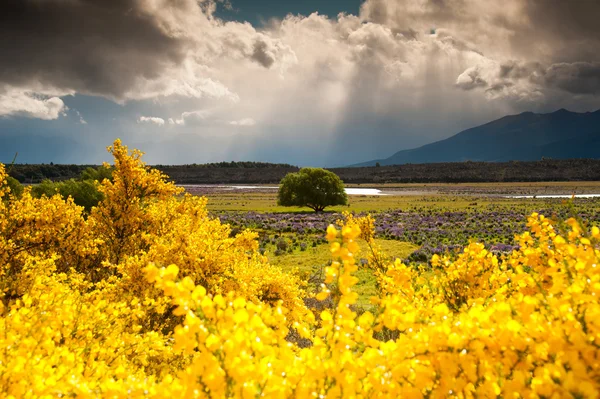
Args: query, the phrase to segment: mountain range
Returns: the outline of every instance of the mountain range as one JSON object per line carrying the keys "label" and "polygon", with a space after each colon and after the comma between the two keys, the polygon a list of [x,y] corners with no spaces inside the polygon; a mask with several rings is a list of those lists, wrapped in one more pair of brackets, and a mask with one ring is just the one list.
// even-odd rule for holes
{"label": "mountain range", "polygon": [[515,160],[529,161],[538,160],[543,157],[557,159],[584,158],[600,158],[600,110],[594,112],[578,113],[561,109],[552,113],[542,114],[527,112],[516,115],[509,115],[485,124],[465,130],[446,139],[431,143],[417,148],[399,151],[387,158],[360,163],[352,166],[396,165],[411,163],[429,163],[475,161],[500,162]]}

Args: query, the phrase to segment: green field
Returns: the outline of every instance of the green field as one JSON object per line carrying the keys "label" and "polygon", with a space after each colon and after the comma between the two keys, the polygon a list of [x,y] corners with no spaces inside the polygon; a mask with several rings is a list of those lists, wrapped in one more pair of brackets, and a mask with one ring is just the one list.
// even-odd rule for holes
{"label": "green field", "polygon": [[[413,208],[448,209],[471,209],[484,208],[490,205],[498,205],[509,206],[514,205],[539,206],[561,204],[564,200],[557,199],[519,199],[485,196],[475,194],[463,195],[451,195],[434,193],[425,195],[357,195],[349,196],[348,206],[335,206],[326,208],[326,212],[341,212],[345,211],[358,212],[376,212],[389,209],[409,209]],[[310,213],[314,211],[306,207],[288,207],[278,206],[276,193],[220,193],[212,195],[206,195],[209,199],[207,207],[211,211],[232,211],[245,212],[250,211],[280,213]]]}
{"label": "green field", "polygon": [[[233,224],[237,228],[247,227],[259,232],[261,250],[268,256],[270,263],[276,265],[289,272],[298,274],[308,284],[307,289],[312,291],[321,283],[324,270],[331,260],[328,244],[323,239],[325,224],[308,232],[297,232],[294,227],[278,227],[276,222],[262,223],[253,221],[252,215],[265,215],[283,223],[307,219],[327,220],[329,224],[341,217],[340,212],[371,213],[377,219],[391,213],[395,215],[394,223],[407,224],[400,216],[405,215],[430,219],[448,214],[457,214],[439,226],[432,225],[430,220],[421,224],[412,222],[414,233],[404,238],[381,234],[377,236],[377,243],[390,258],[407,259],[424,245],[464,246],[472,239],[489,244],[512,244],[513,235],[525,230],[526,216],[535,211],[543,210],[550,216],[558,212],[563,219],[572,214],[585,214],[592,222],[600,218],[600,198],[588,199],[506,198],[502,195],[584,194],[600,192],[600,182],[545,182],[543,183],[409,184],[366,185],[353,187],[377,188],[390,195],[350,195],[348,206],[328,207],[325,212],[318,214],[308,208],[277,206],[277,189],[269,188],[204,193],[208,200],[208,210],[215,215],[229,215],[235,219]],[[357,287],[360,307],[369,307],[369,298],[376,294],[375,278],[372,271],[365,265],[356,275],[360,280]],[[359,259],[368,259],[368,249],[363,245]],[[472,217],[477,222],[470,222],[461,227],[462,218]],[[415,259],[427,258],[431,254],[426,254]],[[498,214],[498,220],[493,219]]]}
{"label": "green field", "polygon": [[[277,256],[271,251],[265,252],[271,264],[279,266],[284,270],[299,275],[303,281],[308,282],[308,290],[313,291],[318,288],[319,282],[323,280],[325,267],[329,265],[331,261],[331,254],[328,244],[321,244],[313,248],[308,248],[305,250],[296,249],[289,253]],[[357,304],[365,308],[369,307],[369,298],[377,295],[375,284],[376,282],[372,269],[362,266],[356,274],[359,281],[355,287],[355,291],[360,295]],[[419,247],[410,243],[391,240],[376,239],[376,244],[380,246],[384,253],[391,259],[399,258],[403,259]],[[367,259],[369,255],[370,251],[365,242],[360,242],[361,250],[357,259]]]}
{"label": "green field", "polygon": [[[326,212],[341,212],[345,211],[362,212],[374,212],[385,209],[396,208],[407,208],[418,205],[422,206],[464,208],[471,206],[474,200],[461,197],[434,195],[423,196],[370,196],[362,195],[350,196],[348,206],[335,206],[326,208]],[[222,193],[215,195],[209,195],[208,210],[213,211],[247,211],[285,213],[299,213],[314,212],[308,207],[283,207],[277,205],[276,193],[260,193],[228,194]]]}

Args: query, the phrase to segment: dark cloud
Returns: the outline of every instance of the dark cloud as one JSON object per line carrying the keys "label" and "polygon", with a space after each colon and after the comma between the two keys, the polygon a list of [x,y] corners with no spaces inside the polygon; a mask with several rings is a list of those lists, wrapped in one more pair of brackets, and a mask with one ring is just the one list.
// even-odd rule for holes
{"label": "dark cloud", "polygon": [[[185,57],[186,40],[168,33],[153,16],[145,12],[136,0],[2,0],[0,12],[0,83],[26,87],[34,82],[43,86],[110,97],[118,99],[134,87],[138,79],[156,79],[167,66],[180,63]],[[171,2],[171,7],[176,7],[177,2]]]}
{"label": "dark cloud", "polygon": [[266,68],[271,67],[275,61],[275,58],[273,54],[270,50],[269,46],[266,42],[261,40],[256,40],[253,46],[253,50],[251,58],[258,63]]}
{"label": "dark cloud", "polygon": [[600,95],[600,63],[582,62],[574,63],[562,63],[554,64],[547,69],[544,78],[545,82],[548,86],[558,88],[574,94],[589,94]]}
{"label": "dark cloud", "polygon": [[600,61],[600,25],[597,20],[600,13],[600,1],[594,0],[529,0],[523,2],[523,14],[527,23],[523,24],[516,30],[511,40],[514,49],[524,57],[533,56],[544,58],[539,60],[554,63],[561,62]]}
{"label": "dark cloud", "polygon": [[501,79],[521,79],[530,78],[533,73],[544,74],[544,69],[542,65],[538,63],[521,63],[514,61],[504,63],[500,64],[498,77]]}
{"label": "dark cloud", "polygon": [[361,17],[365,20],[385,25],[395,31],[409,31],[417,32],[417,38],[442,28],[452,33],[454,39],[473,43],[478,50],[487,55],[499,55],[505,58],[520,58],[526,61],[547,63],[589,61],[600,61],[600,25],[597,20],[600,13],[600,0],[513,0],[493,1],[471,0],[369,0],[364,2],[361,8]]}
{"label": "dark cloud", "polygon": [[532,26],[542,30],[546,34],[552,37],[578,41],[584,39],[600,40],[600,24],[598,24],[598,17],[600,14],[600,2],[593,0],[574,0],[570,1],[560,0],[529,0],[525,2],[525,11]]}
{"label": "dark cloud", "polygon": [[594,62],[557,63],[546,66],[539,63],[521,63],[513,61],[497,65],[493,64],[478,68],[474,67],[468,69],[460,75],[455,85],[464,90],[472,90],[478,88],[485,88],[486,92],[491,94],[503,92],[505,89],[521,85],[527,86],[524,90],[542,91],[551,89],[564,91],[571,94],[582,95],[600,95],[600,63]]}
{"label": "dark cloud", "polygon": [[446,43],[450,45],[454,48],[461,51],[469,51],[482,55],[484,54],[473,45],[463,40],[458,39],[443,30],[438,30],[436,33],[438,38],[442,43]]}
{"label": "dark cloud", "polygon": [[364,3],[361,9],[363,17],[370,21],[383,24],[390,24],[390,21],[394,21],[394,25],[401,29],[412,29],[418,26],[425,21],[431,24],[430,28],[434,28],[445,25],[449,21],[455,21],[459,20],[463,22],[474,19],[474,16],[467,12],[468,2],[464,0],[430,0],[420,1],[392,0],[369,0]]}
{"label": "dark cloud", "polygon": [[514,86],[514,83],[510,82],[502,82],[491,85],[488,89],[487,87],[486,91],[488,93],[496,93],[504,91],[506,89]]}

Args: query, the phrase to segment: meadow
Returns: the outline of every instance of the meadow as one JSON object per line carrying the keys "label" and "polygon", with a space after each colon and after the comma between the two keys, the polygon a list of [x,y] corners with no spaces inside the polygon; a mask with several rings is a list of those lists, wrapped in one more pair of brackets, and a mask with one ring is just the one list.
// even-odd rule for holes
{"label": "meadow", "polygon": [[[460,194],[444,185],[381,187],[397,195],[350,197],[350,205],[319,213],[276,207],[273,189],[265,188],[234,192],[215,187],[187,194],[160,172],[144,165],[141,152],[130,150],[118,140],[109,149],[115,160],[111,179],[97,184],[103,200],[88,210],[59,195],[35,197],[28,186],[19,196],[11,194],[4,165],[0,167],[0,392],[7,397],[242,397],[281,397],[534,398],[598,398],[600,382],[600,236],[598,199],[503,199],[510,186],[488,185],[494,195],[486,195],[482,185],[460,187]],[[555,185],[566,192],[580,189],[568,183]],[[547,184],[517,190],[547,190]]]}
{"label": "meadow", "polygon": [[[366,187],[379,189],[387,195],[351,195],[347,206],[328,207],[326,212],[316,213],[308,208],[278,206],[276,185],[258,185],[246,190],[243,186],[185,186],[188,192],[207,197],[209,212],[238,231],[248,228],[258,233],[259,250],[269,258],[270,263],[312,282],[315,290],[321,282],[324,268],[332,262],[324,232],[329,225],[341,219],[344,212],[373,216],[375,221],[375,239],[390,261],[397,259],[414,264],[427,264],[434,254],[457,255],[471,240],[483,243],[488,250],[500,256],[508,254],[519,247],[514,237],[526,229],[527,216],[535,212],[561,220],[574,216],[591,224],[600,224],[600,198],[575,198],[571,200],[556,198],[506,198],[511,195],[584,194],[600,192],[600,182],[530,182],[524,183],[400,184],[349,185],[349,187]],[[375,294],[375,279],[371,269],[365,267],[358,272],[359,281],[356,288],[359,295],[358,304],[369,308],[369,298]],[[360,253],[368,254],[368,249],[363,246]],[[367,254],[358,262],[367,263]]]}

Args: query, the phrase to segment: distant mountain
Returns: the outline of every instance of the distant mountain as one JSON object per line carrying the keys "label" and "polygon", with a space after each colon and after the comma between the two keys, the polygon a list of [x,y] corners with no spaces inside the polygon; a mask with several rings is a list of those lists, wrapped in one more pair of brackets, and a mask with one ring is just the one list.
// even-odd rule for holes
{"label": "distant mountain", "polygon": [[468,129],[446,139],[412,149],[400,151],[385,159],[369,161],[351,166],[393,165],[411,163],[430,163],[470,161],[480,161],[497,162],[515,160],[529,161],[538,160],[543,157],[558,159],[581,158],[600,158],[600,110],[593,112],[577,113],[562,109],[548,114],[537,114],[530,112],[507,116],[480,126]]}

